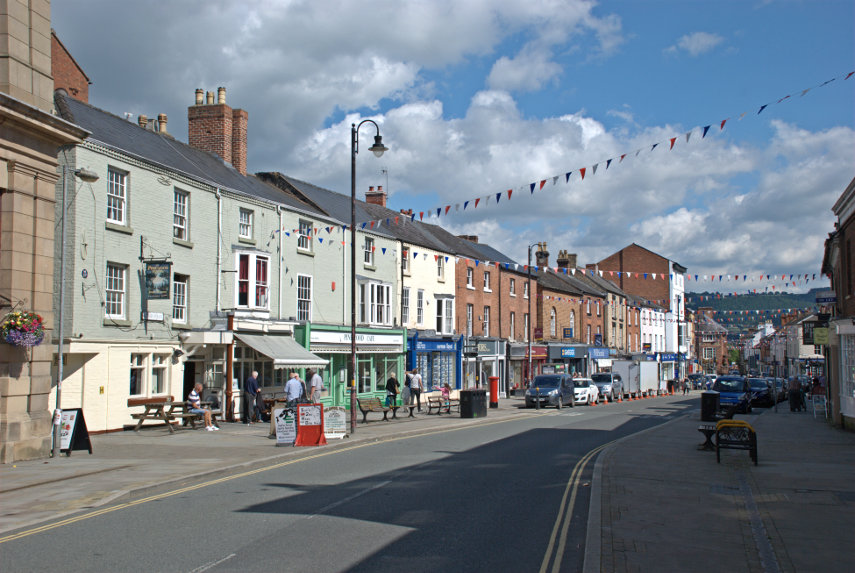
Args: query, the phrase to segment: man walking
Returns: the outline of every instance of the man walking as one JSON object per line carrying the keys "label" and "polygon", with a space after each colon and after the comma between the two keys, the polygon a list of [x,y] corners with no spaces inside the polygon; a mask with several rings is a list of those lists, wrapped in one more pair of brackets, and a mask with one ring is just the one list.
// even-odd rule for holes
{"label": "man walking", "polygon": [[251,426],[254,415],[257,421],[261,421],[261,415],[256,403],[258,395],[260,391],[258,383],[258,371],[253,371],[251,375],[246,379],[244,387],[244,412],[245,414],[244,423]]}
{"label": "man walking", "polygon": [[321,392],[325,389],[322,377],[315,371],[310,369],[307,373],[307,377],[310,381],[311,395],[311,401],[315,404],[320,403]]}
{"label": "man walking", "polygon": [[418,411],[421,412],[421,406],[420,395],[424,387],[421,376],[419,373],[417,368],[413,368],[410,384],[410,388],[411,400],[417,404]]}

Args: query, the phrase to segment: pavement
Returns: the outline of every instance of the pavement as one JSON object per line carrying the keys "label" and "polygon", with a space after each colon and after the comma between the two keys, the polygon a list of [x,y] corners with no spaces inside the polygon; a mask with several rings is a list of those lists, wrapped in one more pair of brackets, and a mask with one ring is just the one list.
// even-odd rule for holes
{"label": "pavement", "polygon": [[855,434],[831,427],[819,414],[790,412],[786,401],[776,409],[754,409],[753,415],[736,415],[756,429],[759,465],[752,464],[747,451],[722,450],[721,464],[716,462],[716,452],[696,449],[704,440],[698,429],[700,410],[624,439],[603,452],[595,465],[588,532],[594,532],[587,545],[585,571],[628,572],[673,571],[690,572],[762,572],[853,571],[855,528]]}
{"label": "pavement", "polygon": [[[700,393],[652,399],[671,404],[684,402],[693,407],[687,413],[655,427],[616,441],[601,452],[594,466],[584,572],[715,571],[742,572],[853,571],[851,543],[855,529],[855,434],[836,429],[809,413],[791,413],[784,401],[776,411],[755,409],[752,415],[736,415],[753,425],[758,435],[759,465],[754,467],[746,451],[724,450],[720,465],[714,452],[697,450],[704,437],[698,432]],[[315,455],[317,448],[276,447],[268,437],[268,424],[223,424],[220,432],[180,430],[170,435],[164,426],[92,436],[94,455],[76,450],[72,456],[0,465],[0,542],[6,533],[114,502],[303,456]],[[425,414],[359,425],[353,437],[330,441],[330,449],[407,434],[463,426],[532,413],[521,408],[521,398],[501,400],[498,409],[489,409],[487,418],[473,419]]]}

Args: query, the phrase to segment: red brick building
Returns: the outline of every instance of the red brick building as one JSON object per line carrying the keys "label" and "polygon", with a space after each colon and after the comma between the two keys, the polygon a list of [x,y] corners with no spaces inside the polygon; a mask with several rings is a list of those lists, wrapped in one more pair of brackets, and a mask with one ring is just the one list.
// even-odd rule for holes
{"label": "red brick building", "polygon": [[54,30],[51,30],[51,70],[54,80],[54,89],[64,89],[71,97],[88,104],[89,86],[91,82],[83,70],[58,38]]}

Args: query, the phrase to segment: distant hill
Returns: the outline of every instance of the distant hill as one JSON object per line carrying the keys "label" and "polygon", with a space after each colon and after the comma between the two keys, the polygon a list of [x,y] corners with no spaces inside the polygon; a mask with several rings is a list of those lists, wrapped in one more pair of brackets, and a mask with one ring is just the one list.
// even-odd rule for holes
{"label": "distant hill", "polygon": [[[731,295],[712,292],[686,292],[686,306],[694,311],[701,307],[707,307],[717,311],[714,318],[725,326],[736,328],[747,328],[770,320],[776,325],[780,324],[780,316],[785,313],[803,311],[809,312],[817,310],[816,296],[818,291],[828,289],[812,289],[804,294],[783,292]],[[761,311],[759,312],[728,312],[730,311]]]}

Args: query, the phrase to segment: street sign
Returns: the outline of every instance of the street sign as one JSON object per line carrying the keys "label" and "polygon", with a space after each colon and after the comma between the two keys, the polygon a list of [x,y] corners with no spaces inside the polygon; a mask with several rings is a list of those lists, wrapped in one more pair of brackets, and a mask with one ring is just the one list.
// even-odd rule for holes
{"label": "street sign", "polygon": [[836,291],[830,290],[825,290],[823,291],[818,291],[816,295],[816,303],[833,303],[837,301]]}

